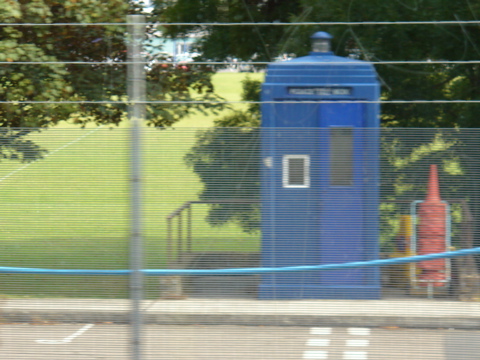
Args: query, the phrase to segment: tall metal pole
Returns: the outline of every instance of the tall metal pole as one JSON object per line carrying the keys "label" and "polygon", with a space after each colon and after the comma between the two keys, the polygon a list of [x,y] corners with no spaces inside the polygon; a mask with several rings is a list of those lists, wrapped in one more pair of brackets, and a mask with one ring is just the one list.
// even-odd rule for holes
{"label": "tall metal pole", "polygon": [[131,360],[142,360],[142,318],[141,305],[144,290],[142,269],[143,263],[142,218],[141,179],[141,126],[145,116],[145,96],[146,90],[144,61],[142,52],[146,26],[144,15],[127,15],[128,27],[127,49],[128,59],[128,76],[129,118],[131,126],[131,212],[130,266],[131,273],[130,280],[131,315]]}

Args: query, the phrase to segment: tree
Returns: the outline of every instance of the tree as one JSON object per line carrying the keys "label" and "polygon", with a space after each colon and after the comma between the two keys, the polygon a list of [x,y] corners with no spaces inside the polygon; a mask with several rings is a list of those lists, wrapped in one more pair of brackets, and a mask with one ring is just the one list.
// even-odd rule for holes
{"label": "tree", "polygon": [[[480,47],[478,40],[480,29],[476,26],[462,24],[452,25],[416,24],[402,25],[380,24],[365,26],[332,26],[324,29],[334,35],[335,52],[342,56],[352,56],[369,61],[430,61],[424,64],[412,65],[376,65],[383,86],[382,97],[387,100],[480,100],[480,88],[479,84],[480,64],[432,64],[431,62],[444,60],[465,61],[478,59]],[[420,2],[383,2],[378,0],[360,1],[319,1],[302,0],[302,7],[308,10],[307,21],[320,22],[324,21],[353,22],[437,21],[456,20],[467,21],[476,20],[480,14],[480,6],[467,1],[453,3],[443,0],[428,0]],[[383,126],[416,127],[479,127],[480,123],[476,114],[480,108],[476,104],[385,104],[382,108]],[[304,46],[298,47],[298,37],[292,35],[287,48],[298,53],[306,52]],[[311,32],[311,28],[304,27],[301,32],[304,36]],[[291,21],[300,20],[298,16]]]}
{"label": "tree", "polygon": [[[288,21],[289,17],[300,12],[299,2],[295,0],[288,1],[278,0],[154,0],[155,8],[154,14],[161,22],[170,23],[238,23],[273,22],[283,22]],[[166,26],[164,32],[166,36],[176,37],[191,33],[196,33],[200,32],[203,36],[198,44],[198,48],[202,58],[217,61],[221,61],[227,58],[236,58],[243,60],[272,61],[279,52],[283,33],[282,27],[276,26],[213,26],[209,24],[201,25]]]}
{"label": "tree", "polygon": [[[94,104],[95,101],[126,101],[126,69],[123,63],[126,59],[125,25],[87,25],[91,23],[126,23],[126,14],[142,12],[140,4],[134,1],[113,0],[108,2],[87,0],[71,0],[61,1],[51,0],[21,1],[3,0],[0,9],[0,23],[11,24],[0,27],[0,61],[5,63],[0,65],[0,97],[5,102],[0,104],[0,157],[28,161],[42,156],[42,150],[24,138],[29,132],[54,125],[65,120],[83,127],[88,123],[117,125],[125,118],[126,104]],[[202,111],[212,106],[200,103],[196,105],[174,102],[180,100],[216,100],[210,78],[212,71],[204,67],[167,65],[153,53],[148,55],[147,77],[149,100],[175,100],[171,105],[148,105],[148,125],[161,127],[170,126],[184,116],[194,111]],[[151,40],[156,34],[155,27],[149,27],[147,37]],[[31,24],[56,24],[73,24],[71,25],[26,25]],[[42,102],[37,104],[28,102]]]}
{"label": "tree", "polygon": [[[477,60],[480,53],[480,28],[475,24],[424,24],[394,25],[381,23],[400,21],[405,22],[458,20],[463,21],[475,21],[480,15],[480,5],[467,1],[434,0],[387,2],[379,0],[357,1],[353,0],[295,0],[291,1],[267,0],[157,0],[155,16],[164,22],[195,23],[199,25],[170,26],[165,29],[166,36],[183,36],[190,33],[202,33],[198,47],[204,58],[219,61],[234,57],[244,60],[255,59],[270,61],[281,54],[292,53],[298,56],[306,55],[310,50],[309,35],[321,29],[335,36],[333,42],[335,54],[342,56],[349,56],[368,61],[431,61],[423,64],[393,65],[376,65],[383,86],[382,97],[386,100],[480,100],[480,63],[448,64],[433,64],[434,61],[451,60],[462,61]],[[382,108],[383,126],[406,127],[480,127],[480,122],[477,116],[480,106],[476,104],[385,104]],[[302,25],[280,26],[224,26],[202,25],[197,23],[250,22],[367,22],[381,22],[376,25],[342,25],[322,26]]]}
{"label": "tree", "polygon": [[[207,221],[214,226],[220,226],[230,222],[236,223],[246,232],[258,231],[260,223],[260,212],[258,204],[260,197],[260,134],[259,130],[260,120],[260,114],[258,104],[252,104],[245,110],[241,111],[237,110],[216,120],[214,128],[205,130],[199,133],[195,144],[185,157],[186,162],[200,178],[204,184],[204,188],[199,196],[201,200],[226,200],[230,199],[253,200],[253,203],[220,203],[211,205]],[[243,82],[242,101],[258,101],[261,82],[247,78]]]}

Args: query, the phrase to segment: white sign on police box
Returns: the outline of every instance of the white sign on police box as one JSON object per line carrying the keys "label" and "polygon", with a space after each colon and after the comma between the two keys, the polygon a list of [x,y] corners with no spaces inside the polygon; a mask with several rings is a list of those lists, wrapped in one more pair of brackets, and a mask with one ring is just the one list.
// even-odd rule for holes
{"label": "white sign on police box", "polygon": [[352,89],[349,87],[288,87],[288,95],[311,95],[322,96],[335,95],[348,96],[352,94]]}

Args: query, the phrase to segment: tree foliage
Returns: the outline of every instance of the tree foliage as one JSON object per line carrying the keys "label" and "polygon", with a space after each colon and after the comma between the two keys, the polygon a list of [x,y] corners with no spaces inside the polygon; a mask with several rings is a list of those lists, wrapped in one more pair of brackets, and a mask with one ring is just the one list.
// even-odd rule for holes
{"label": "tree foliage", "polygon": [[[330,32],[334,37],[333,48],[337,55],[353,57],[369,61],[430,61],[430,63],[404,65],[400,64],[376,65],[382,84],[382,97],[386,100],[480,100],[480,67],[479,63],[455,64],[435,64],[431,62],[444,60],[463,61],[478,60],[480,53],[480,28],[473,24],[413,24],[403,25],[380,24],[376,25],[355,25],[315,26],[311,25],[271,26],[218,26],[200,25],[168,27],[166,33],[173,37],[201,31],[202,39],[199,44],[200,51],[209,59],[220,60],[235,57],[245,60],[257,57],[263,60],[270,60],[284,53],[292,53],[302,57],[310,51],[309,37],[313,32],[321,30]],[[294,0],[290,1],[270,0],[181,0],[175,1],[159,0],[157,14],[162,21],[194,23],[203,22],[286,22],[296,23],[307,22],[368,22],[471,21],[480,18],[480,4],[469,1],[428,0],[385,1],[377,0]],[[480,127],[480,122],[477,115],[480,109],[478,104],[385,104],[382,109],[382,124],[386,126],[407,127]]]}
{"label": "tree foliage", "polygon": [[[58,64],[63,61],[102,61],[121,58],[124,45],[123,35],[124,29],[120,27],[82,26],[13,26],[3,26],[0,30],[0,61],[11,62],[11,65],[1,65],[0,70],[0,96],[6,101],[40,101],[45,102],[91,100],[99,99],[99,93],[104,94],[109,90],[105,80],[106,67]],[[85,0],[81,1],[3,1],[0,23],[33,24],[97,22],[124,22],[129,6],[123,1],[116,1],[105,4]],[[100,121],[107,113],[114,122],[119,120],[120,112],[89,106],[49,104],[3,104],[0,108],[1,127],[45,127],[66,119],[71,114]],[[44,64],[29,64],[25,62],[43,62]]]}
{"label": "tree foliage", "polygon": [[[352,56],[369,61],[430,61],[430,63],[415,65],[376,65],[382,84],[382,97],[387,100],[480,100],[480,65],[475,63],[467,64],[432,64],[431,62],[448,60],[455,61],[465,61],[478,60],[480,54],[479,27],[475,25],[457,24],[448,25],[436,24],[419,25],[414,24],[402,25],[381,24],[364,26],[333,26],[323,29],[335,36],[335,53],[344,56]],[[371,22],[469,21],[478,19],[480,12],[480,4],[467,1],[452,2],[444,0],[434,0],[385,2],[377,0],[361,1],[340,0],[332,1],[324,1],[302,0],[302,7],[308,12],[307,21]],[[388,126],[415,127],[480,127],[480,122],[476,114],[480,108],[474,104],[387,104],[382,107],[383,125]],[[291,36],[288,47],[291,51],[304,52],[304,47],[299,48],[295,36]],[[303,28],[302,33],[310,32],[310,28]],[[299,20],[298,16],[291,21]]]}
{"label": "tree foliage", "polygon": [[164,23],[195,23],[199,25],[167,26],[165,30],[165,35],[174,37],[183,36],[187,34],[201,32],[202,36],[198,46],[203,58],[218,61],[224,60],[228,57],[243,60],[255,59],[259,61],[272,61],[280,50],[279,45],[283,35],[282,27],[268,26],[217,26],[198,24],[199,23],[234,23],[285,22],[291,16],[299,12],[298,0],[285,1],[281,0],[155,0],[156,9],[155,14]]}
{"label": "tree foliage", "polygon": [[[117,125],[125,118],[126,106],[122,104],[93,104],[97,101],[126,101],[126,66],[122,62],[126,61],[125,26],[117,24],[125,23],[127,14],[141,12],[140,4],[134,1],[112,0],[107,2],[98,0],[43,0],[27,1],[0,0],[0,23],[4,24],[0,29],[0,71],[0,99],[5,102],[0,104],[0,139],[4,158],[13,158],[25,161],[41,156],[42,152],[31,147],[19,146],[28,130],[15,131],[14,128],[29,128],[33,129],[45,128],[65,121],[82,126],[88,123]],[[203,67],[165,65],[155,53],[146,54],[148,63],[147,76],[149,100],[175,100],[171,105],[152,105],[148,107],[148,124],[154,126],[170,126],[184,116],[194,111],[204,111],[208,106],[204,104],[182,104],[175,101],[206,100],[218,99],[214,94],[210,78],[212,71]],[[148,27],[147,39],[153,40],[157,33],[155,28]],[[93,23],[118,23],[115,25],[87,25]],[[16,141],[8,141],[12,135]],[[63,26],[46,24],[68,24]]]}
{"label": "tree foliage", "polygon": [[[246,232],[258,231],[260,223],[260,214],[258,203],[260,196],[260,134],[259,130],[260,120],[260,114],[257,104],[252,104],[247,110],[241,111],[237,110],[215,120],[215,128],[204,130],[198,134],[196,143],[185,157],[186,162],[200,178],[204,185],[203,189],[199,197],[203,200],[215,201],[220,200],[218,204],[211,204],[207,221],[214,226],[219,226],[229,222],[237,223]],[[260,82],[246,78],[243,82],[242,101],[258,101]],[[240,203],[234,200],[250,200],[252,203]]]}

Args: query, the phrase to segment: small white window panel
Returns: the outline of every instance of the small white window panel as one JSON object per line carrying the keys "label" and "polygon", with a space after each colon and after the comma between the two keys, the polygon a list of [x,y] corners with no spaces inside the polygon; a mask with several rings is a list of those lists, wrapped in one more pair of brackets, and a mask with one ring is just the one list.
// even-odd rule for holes
{"label": "small white window panel", "polygon": [[283,155],[283,170],[282,179],[283,187],[288,188],[310,188],[310,155]]}

